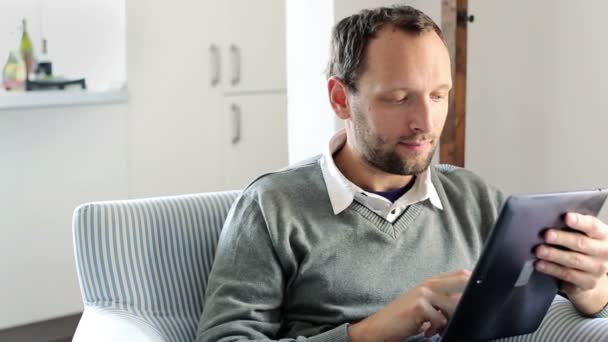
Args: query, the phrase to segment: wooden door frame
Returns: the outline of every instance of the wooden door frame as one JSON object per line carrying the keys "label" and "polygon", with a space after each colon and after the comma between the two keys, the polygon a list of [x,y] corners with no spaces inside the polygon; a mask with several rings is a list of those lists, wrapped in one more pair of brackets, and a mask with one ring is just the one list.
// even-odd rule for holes
{"label": "wooden door frame", "polygon": [[465,159],[465,145],[466,103],[466,79],[467,57],[467,29],[468,23],[473,21],[473,17],[468,15],[468,0],[442,0],[441,26],[445,40],[449,50],[452,63],[452,72],[453,86],[449,99],[449,106],[448,113],[440,143],[439,159],[440,163],[446,163],[464,167]]}

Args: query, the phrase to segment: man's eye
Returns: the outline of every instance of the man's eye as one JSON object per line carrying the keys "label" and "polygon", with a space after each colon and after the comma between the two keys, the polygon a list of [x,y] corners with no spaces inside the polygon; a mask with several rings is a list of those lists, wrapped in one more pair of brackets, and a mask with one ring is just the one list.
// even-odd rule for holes
{"label": "man's eye", "polygon": [[440,101],[445,99],[448,97],[444,94],[434,94],[436,95],[431,95],[431,99],[435,100],[436,101]]}
{"label": "man's eye", "polygon": [[394,98],[390,101],[398,104],[406,102],[408,99],[408,97],[406,96],[402,97]]}

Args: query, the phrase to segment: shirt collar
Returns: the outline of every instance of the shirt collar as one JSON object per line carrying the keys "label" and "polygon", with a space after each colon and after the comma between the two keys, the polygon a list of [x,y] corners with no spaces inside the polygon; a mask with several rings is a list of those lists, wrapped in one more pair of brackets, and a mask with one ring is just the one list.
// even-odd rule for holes
{"label": "shirt collar", "polygon": [[[365,194],[366,197],[376,198],[390,203],[389,201],[375,194],[367,192],[346,178],[336,166],[332,155],[346,144],[346,134],[345,129],[341,129],[333,135],[324,151],[320,161],[323,176],[333,210],[336,215],[340,213],[350,206],[357,194]],[[409,205],[429,199],[434,206],[441,210],[444,209],[435,187],[431,180],[431,169],[427,168],[425,171],[417,176],[413,187],[393,204],[396,205]]]}

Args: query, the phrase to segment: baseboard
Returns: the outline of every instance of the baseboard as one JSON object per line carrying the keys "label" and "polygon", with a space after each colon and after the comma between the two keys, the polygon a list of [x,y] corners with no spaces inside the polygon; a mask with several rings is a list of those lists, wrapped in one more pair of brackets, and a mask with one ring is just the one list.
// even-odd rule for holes
{"label": "baseboard", "polygon": [[82,313],[71,315],[43,321],[28,324],[11,328],[0,330],[0,341],[5,342],[21,342],[25,341],[40,342],[66,342],[71,341],[79,321]]}

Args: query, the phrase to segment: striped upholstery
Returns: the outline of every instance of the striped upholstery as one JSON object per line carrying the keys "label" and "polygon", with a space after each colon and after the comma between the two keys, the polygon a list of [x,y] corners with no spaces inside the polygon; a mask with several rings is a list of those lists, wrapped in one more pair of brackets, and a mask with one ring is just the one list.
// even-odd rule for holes
{"label": "striped upholstery", "polygon": [[608,342],[608,318],[585,318],[580,315],[568,300],[557,295],[550,308],[541,325],[535,333],[508,338],[496,340],[502,342],[543,342],[547,341],[574,342]]}
{"label": "striped upholstery", "polygon": [[153,327],[165,341],[193,341],[196,328],[202,310],[207,279],[212,263],[219,234],[228,210],[238,193],[234,191],[136,200],[91,203],[82,205],[75,210],[73,221],[73,233],[77,271],[85,307],[91,306],[134,316]]}
{"label": "striped upholstery", "polygon": [[[189,342],[194,340],[194,335],[203,306],[208,274],[211,268],[220,231],[229,208],[238,195],[238,191],[83,204],[75,210],[73,221],[73,232],[77,270],[86,313],[95,314],[101,312],[135,323],[145,331],[151,331],[160,338],[150,340]],[[566,299],[557,297],[539,330],[533,334],[501,340],[510,342],[535,341],[608,341],[608,319],[583,319]],[[91,340],[85,336],[84,341]]]}

